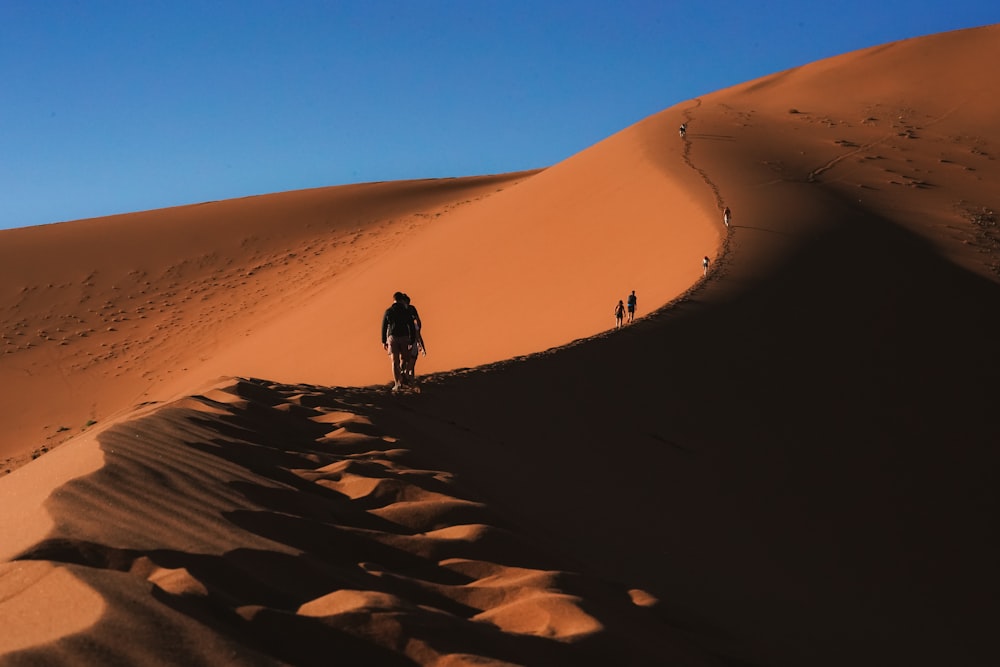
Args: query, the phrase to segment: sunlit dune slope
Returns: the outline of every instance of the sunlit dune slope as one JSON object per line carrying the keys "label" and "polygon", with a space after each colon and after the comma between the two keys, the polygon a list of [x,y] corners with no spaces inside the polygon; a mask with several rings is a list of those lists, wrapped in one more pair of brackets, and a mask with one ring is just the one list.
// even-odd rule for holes
{"label": "sunlit dune slope", "polygon": [[720,227],[710,201],[690,190],[691,179],[669,179],[654,164],[651,153],[680,153],[682,147],[672,126],[629,129],[543,172],[467,179],[362,185],[297,192],[5,232],[3,248],[4,403],[21,416],[1,432],[4,453],[21,457],[49,446],[88,423],[143,401],[161,400],[209,378],[237,373],[329,384],[368,384],[389,379],[387,360],[379,345],[378,325],[394,291],[408,291],[422,314],[429,355],[420,363],[423,372],[475,365],[562,344],[610,327],[616,301],[637,290],[640,314],[666,302],[699,278],[701,256],[715,253]]}
{"label": "sunlit dune slope", "polygon": [[202,366],[207,373],[230,374],[237,368],[268,377],[290,377],[315,382],[359,385],[392,380],[379,343],[378,326],[395,290],[407,291],[422,316],[429,355],[419,362],[422,373],[476,365],[560,345],[611,328],[615,304],[636,289],[642,313],[663,304],[697,281],[701,274],[701,258],[716,251],[721,229],[713,202],[691,178],[670,179],[656,164],[656,157],[667,153],[679,158],[683,147],[671,122],[665,118],[631,127],[559,164],[486,197],[459,202],[453,209],[433,213],[433,223],[326,286],[241,341],[233,341]]}
{"label": "sunlit dune slope", "polygon": [[[364,263],[426,227],[429,217],[469,199],[485,196],[529,176],[531,172],[501,176],[355,185],[278,194],[0,232],[0,399],[9,418],[0,430],[0,455],[22,460],[28,453],[50,447],[89,424],[140,402],[163,398],[204,380],[201,364],[273,320],[288,314],[351,268]],[[311,324],[332,331],[339,312]],[[298,344],[292,330],[283,344],[313,353]],[[372,303],[369,320],[378,320],[378,306]],[[265,349],[253,356],[268,356]]]}
{"label": "sunlit dune slope", "polygon": [[[545,171],[484,180],[413,184],[411,194],[432,199],[385,212],[365,253],[305,285],[295,261],[319,249],[273,245],[229,287],[204,292],[246,295],[268,286],[267,305],[231,309],[232,320],[190,335],[177,325],[175,356],[187,365],[158,389],[195,395],[122,413],[0,481],[0,522],[10,535],[0,552],[0,615],[36,609],[45,623],[22,625],[0,650],[22,664],[92,660],[111,652],[134,662],[327,664],[331,655],[362,664],[997,665],[994,601],[1000,596],[996,518],[1000,514],[996,342],[1000,337],[1000,248],[995,184],[1000,177],[1000,80],[983,74],[1000,56],[1000,26],[889,44],[812,64],[678,104]],[[387,377],[374,330],[388,291],[409,290],[428,323],[427,369],[456,367],[533,351],[538,354],[425,377],[418,394],[306,384],[314,377]],[[644,316],[657,301],[672,303],[627,328],[547,349],[605,328],[615,301],[633,288]],[[69,396],[58,381],[4,399],[12,411]],[[265,375],[267,380],[228,379],[206,388],[193,378],[212,374]],[[1,359],[65,348],[55,339]],[[95,396],[127,378],[123,375],[91,383]],[[624,256],[600,262],[623,237],[630,241]],[[126,409],[153,389],[106,402]],[[719,223],[723,205],[734,212],[729,230]],[[31,371],[56,377],[41,356]],[[710,274],[701,280],[701,256],[713,258]]]}

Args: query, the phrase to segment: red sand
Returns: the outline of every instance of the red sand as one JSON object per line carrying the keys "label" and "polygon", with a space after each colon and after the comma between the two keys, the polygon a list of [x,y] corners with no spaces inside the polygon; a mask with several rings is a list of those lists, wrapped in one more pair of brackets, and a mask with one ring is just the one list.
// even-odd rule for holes
{"label": "red sand", "polygon": [[[984,73],[1000,53],[1000,26],[898,42],[805,66],[674,106],[547,170],[502,176],[337,187],[0,232],[1,387],[7,413],[0,448],[12,473],[0,479],[0,652],[2,664],[629,664],[996,665],[998,454],[996,341],[1000,338],[1000,233],[995,220],[1000,82]],[[383,388],[390,375],[375,329],[396,289],[409,291],[422,314],[430,354],[419,361],[422,393],[391,396]],[[641,321],[612,332],[614,304],[635,288]],[[731,229],[720,223],[726,205],[734,211]],[[713,259],[707,280],[700,275],[703,255]]]}

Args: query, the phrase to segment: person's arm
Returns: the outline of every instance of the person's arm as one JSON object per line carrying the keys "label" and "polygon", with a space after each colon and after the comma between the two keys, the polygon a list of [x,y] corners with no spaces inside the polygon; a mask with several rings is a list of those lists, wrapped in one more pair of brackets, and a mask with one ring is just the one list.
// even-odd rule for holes
{"label": "person's arm", "polygon": [[407,319],[406,317],[407,327],[407,332],[409,336],[410,340],[416,342],[418,334],[418,330],[413,320],[407,312]]}
{"label": "person's arm", "polygon": [[422,323],[417,309],[411,305],[409,310],[412,317],[413,329],[411,333],[411,340],[413,340],[416,345],[418,343],[426,356],[426,348],[423,340],[421,331],[422,327]]}
{"label": "person's arm", "polygon": [[383,317],[381,328],[381,333],[380,331],[382,345],[384,348],[388,346],[387,339],[387,332],[389,321],[388,311],[387,310]]}

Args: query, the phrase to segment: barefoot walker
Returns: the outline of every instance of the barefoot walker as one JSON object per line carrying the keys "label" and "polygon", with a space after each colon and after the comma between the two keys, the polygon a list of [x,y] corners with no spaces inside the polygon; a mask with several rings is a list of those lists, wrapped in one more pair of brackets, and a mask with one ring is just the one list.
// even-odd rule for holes
{"label": "barefoot walker", "polygon": [[415,335],[412,339],[403,372],[402,377],[403,381],[407,383],[415,383],[415,366],[418,356],[422,352],[426,357],[426,348],[422,334],[422,323],[418,311],[412,304],[409,296],[404,293],[403,297],[415,327]]}
{"label": "barefoot walker", "polygon": [[381,339],[383,347],[391,356],[394,383],[392,390],[399,391],[402,387],[402,377],[411,342],[416,339],[416,333],[414,321],[409,309],[406,304],[404,294],[397,291],[393,296],[394,302],[384,313],[381,329]]}

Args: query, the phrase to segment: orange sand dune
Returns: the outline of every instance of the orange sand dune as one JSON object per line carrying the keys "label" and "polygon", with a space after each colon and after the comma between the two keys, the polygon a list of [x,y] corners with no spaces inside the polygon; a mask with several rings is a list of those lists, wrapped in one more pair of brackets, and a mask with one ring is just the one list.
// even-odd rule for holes
{"label": "orange sand dune", "polygon": [[[57,525],[48,536],[17,536],[0,547],[0,613],[20,621],[4,645],[6,664],[88,663],[105,651],[126,664],[331,664],[577,664],[629,655],[644,663],[670,656],[687,664],[719,665],[676,630],[664,629],[651,609],[632,600],[642,593],[559,568],[559,559],[518,532],[488,507],[470,499],[449,472],[420,467],[417,454],[378,427],[370,393],[242,381],[221,384],[105,429],[98,437],[103,467],[62,485],[44,506]],[[82,456],[98,447],[78,439],[5,479],[15,491],[59,456]]]}
{"label": "orange sand dune", "polygon": [[[635,289],[640,296],[640,313],[670,300],[699,277],[701,256],[715,252],[720,226],[688,190],[689,182],[672,180],[653,167],[637,132],[627,131],[543,172],[479,178],[341,187],[267,196],[8,232],[0,259],[6,285],[2,401],[23,418],[0,432],[0,452],[19,462],[84,427],[140,402],[168,399],[209,378],[236,373],[328,384],[366,384],[388,380],[387,363],[377,335],[382,312],[397,289],[409,292],[426,323],[427,358],[419,365],[426,372],[472,366],[565,343],[607,329],[616,302]],[[680,144],[664,139],[664,149],[680,154]]]}
{"label": "orange sand dune", "polygon": [[[275,319],[286,317],[349,270],[365,263],[426,227],[433,216],[466,201],[491,194],[530,174],[347,186],[288,193],[0,232],[0,347],[0,400],[19,419],[0,428],[0,454],[21,463],[30,452],[49,448],[90,424],[142,401],[161,400],[205,380],[202,364]],[[332,332],[344,318],[342,311],[318,315],[305,327]],[[303,357],[315,353],[301,345],[292,331],[281,346],[301,347]],[[263,349],[253,356],[268,356]]]}
{"label": "orange sand dune", "polygon": [[[894,43],[797,68],[674,106],[545,171],[492,178],[358,186],[210,204],[224,215],[200,217],[196,207],[56,226],[44,242],[20,246],[25,279],[5,279],[5,404],[20,420],[8,455],[80,431],[52,432],[64,415],[97,419],[83,434],[0,480],[0,628],[2,663],[423,664],[995,665],[1000,659],[994,636],[1000,455],[996,422],[1000,289],[995,183],[1000,175],[1000,82],[983,74],[1000,54],[1000,25]],[[389,373],[374,334],[388,291],[409,290],[425,319],[430,350],[419,394],[324,386],[385,382]],[[642,311],[671,302],[622,332],[606,332],[614,302],[635,288]],[[107,238],[137,238],[147,254],[125,266]],[[107,254],[75,283],[74,247]],[[49,288],[40,255],[62,258]],[[214,374],[272,378],[203,383]],[[713,259],[708,279],[700,279],[703,254]],[[732,207],[732,227],[720,225],[723,206]],[[91,231],[121,223],[114,236]]]}

